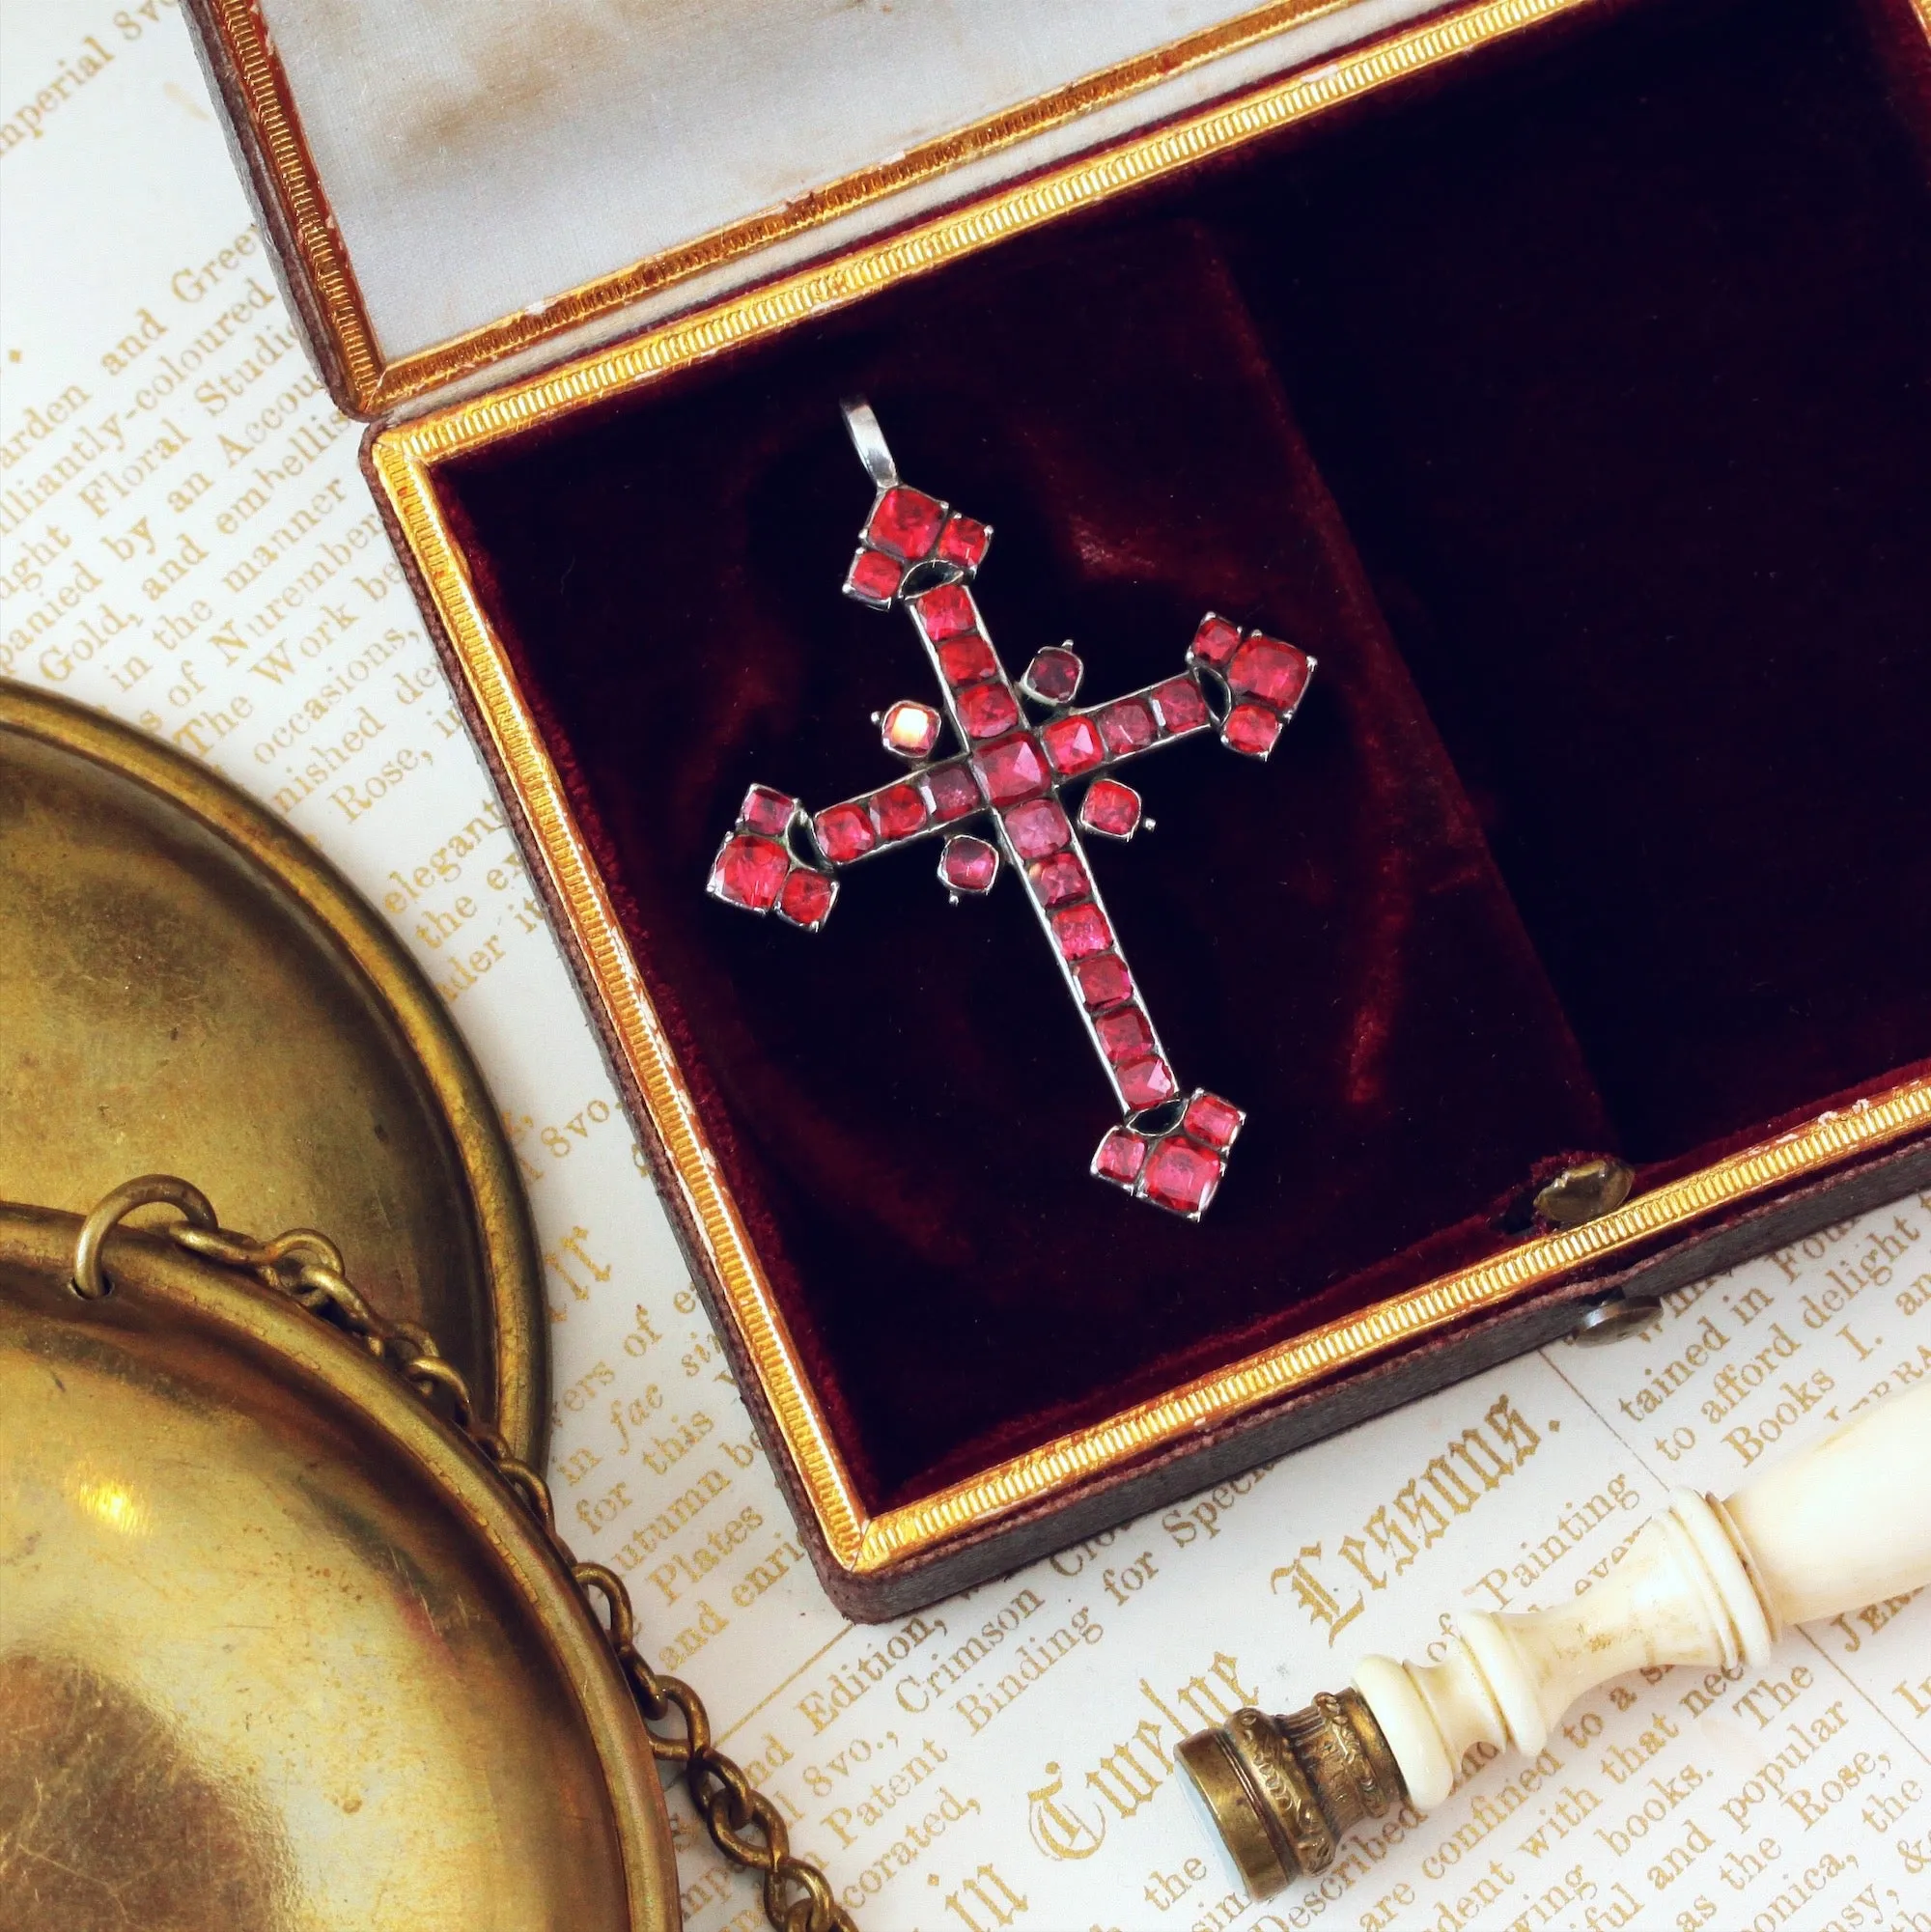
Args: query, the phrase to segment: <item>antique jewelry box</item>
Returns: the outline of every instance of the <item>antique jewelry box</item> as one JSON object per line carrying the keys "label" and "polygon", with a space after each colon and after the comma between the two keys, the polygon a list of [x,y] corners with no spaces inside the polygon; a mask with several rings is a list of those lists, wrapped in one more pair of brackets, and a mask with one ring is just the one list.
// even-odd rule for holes
{"label": "antique jewelry box", "polygon": [[[678,1226],[829,1591],[860,1617],[910,1608],[1495,1362],[1931,1178],[1931,18],[1902,0],[1495,0],[1445,8],[976,5],[360,9],[353,39],[314,0],[195,0],[198,26],[290,288],[343,406],[374,419],[367,466],[580,977]],[[928,844],[853,872],[821,932],[721,905],[705,883],[753,783],[818,808],[901,778],[873,716],[936,694],[915,636],[840,594],[875,493],[838,412],[868,396],[909,483],[997,529],[971,591],[1010,672],[1071,638],[1098,700],[1174,677],[1206,610],[1293,643],[1321,668],[1267,764],[1226,754],[1206,731],[1131,773],[1153,826],[1090,858],[1173,1062],[1246,1112],[1220,1193],[1198,1223],[1158,1213],[1084,1172],[1116,1108],[1017,880],[950,905]]]}

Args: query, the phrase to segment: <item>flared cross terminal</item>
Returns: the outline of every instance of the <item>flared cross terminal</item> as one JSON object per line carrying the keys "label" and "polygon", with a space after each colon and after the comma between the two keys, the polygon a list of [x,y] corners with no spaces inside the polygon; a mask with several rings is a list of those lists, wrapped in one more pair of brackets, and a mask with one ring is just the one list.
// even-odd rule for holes
{"label": "flared cross terminal", "polygon": [[[907,611],[936,671],[944,710],[903,699],[878,716],[884,747],[913,768],[895,782],[808,815],[790,795],[753,785],[712,867],[708,890],[721,901],[817,932],[826,921],[848,867],[924,838],[939,837],[938,879],[955,898],[988,892],[1004,865],[1019,873],[1123,1112],[1092,1156],[1092,1173],[1164,1210],[1197,1220],[1214,1197],[1245,1113],[1203,1088],[1184,1095],[1129,967],[1084,850],[1082,833],[1126,840],[1143,824],[1140,797],[1111,773],[1140,754],[1212,731],[1233,751],[1265,760],[1303,695],[1315,659],[1294,646],[1207,615],[1174,677],[1094,707],[1075,705],[1084,666],[1070,646],[1039,650],[1016,685],[1001,666],[969,588],[991,542],[992,529],[902,484],[872,409],[860,401],[843,406],[848,428],[876,490],[844,590],[870,608]],[[947,722],[965,750],[937,757]],[[1084,786],[1074,812],[1067,793]]]}

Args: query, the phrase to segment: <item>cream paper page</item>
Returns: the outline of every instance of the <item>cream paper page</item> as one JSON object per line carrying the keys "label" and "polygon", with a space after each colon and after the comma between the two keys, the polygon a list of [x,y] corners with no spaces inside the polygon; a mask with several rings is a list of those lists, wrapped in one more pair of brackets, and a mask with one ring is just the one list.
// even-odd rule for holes
{"label": "cream paper page", "polygon": [[[1293,1932],[1305,1928],[1931,1932],[1931,1597],[1883,1604],[1789,1636],[1767,1670],[1631,1678],[1586,1695],[1536,1761],[1482,1764],[1436,1815],[1394,1815],[1354,1836],[1329,1873],[1264,1905],[1247,1901],[1203,1833],[1173,1767],[1177,1739],[1245,1702],[1284,1710],[1344,1681],[1358,1652],[1426,1650],[1445,1611],[1549,1605],[1599,1579],[1673,1484],[1722,1491],[1875,1395],[1931,1373],[1931,1195],[1907,1199],[1677,1295],[1660,1333],[1595,1355],[1556,1346],[887,1627],[847,1626],[818,1588],[669,1235],[588,1025],[353,463],[354,437],[302,363],[178,17],[164,1],[0,0],[0,669],[142,725],[234,778],[325,851],[392,917],[478,1052],[518,1149],[546,1254],[554,1386],[552,1479],[571,1540],[628,1578],[656,1661],[697,1686],[723,1734],[867,1929]],[[686,1914],[694,1932],[748,1932],[762,1922],[755,1889],[713,1851],[676,1794]]]}

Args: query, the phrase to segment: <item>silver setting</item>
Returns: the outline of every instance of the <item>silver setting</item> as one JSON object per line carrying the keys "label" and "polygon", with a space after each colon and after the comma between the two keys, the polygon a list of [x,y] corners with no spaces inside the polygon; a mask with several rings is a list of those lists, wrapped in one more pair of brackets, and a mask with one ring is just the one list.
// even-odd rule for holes
{"label": "silver setting", "polygon": [[[1230,1152],[1246,1119],[1246,1113],[1204,1089],[1195,1088],[1189,1096],[1129,1118],[1104,1134],[1088,1165],[1091,1176],[1194,1223],[1201,1220],[1224,1175]],[[1148,1194],[1148,1183],[1161,1149],[1173,1142],[1217,1163],[1218,1170],[1201,1206],[1189,1212],[1170,1207]],[[1196,1107],[1202,1104],[1231,1112],[1234,1120],[1221,1138],[1215,1138],[1188,1127]],[[1139,1148],[1137,1164],[1130,1176],[1108,1171],[1105,1162],[1109,1146]]]}
{"label": "silver setting", "polygon": [[[959,904],[962,895],[982,896],[991,891],[1003,869],[1004,861],[999,848],[975,834],[953,832],[945,838],[936,874],[946,888],[951,904]],[[957,848],[967,845],[982,848],[992,856],[993,869],[982,885],[975,885],[953,878],[950,869]]]}
{"label": "silver setting", "polygon": [[[937,748],[944,728],[944,717],[933,707],[917,700],[902,699],[894,702],[881,714],[873,714],[873,721],[879,724],[882,746],[894,756],[922,767],[929,762]],[[914,713],[932,720],[933,728],[930,743],[922,751],[896,743],[891,735],[892,721],[897,714]]]}
{"label": "silver setting", "polygon": [[[1085,665],[1070,638],[1059,646],[1043,648],[1036,653],[1019,681],[1019,687],[1029,699],[1043,707],[1057,709],[1073,703],[1083,681]],[[1073,688],[1063,695],[1054,695],[1038,687],[1033,677],[1044,659],[1059,662],[1069,658],[1073,664]]]}
{"label": "silver setting", "polygon": [[[939,688],[944,711],[905,699],[949,723],[960,745],[975,745],[961,711],[960,692],[1006,694],[1015,721],[1003,734],[944,760],[904,749],[885,737],[885,721],[899,706],[872,715],[886,750],[916,767],[907,776],[807,816],[794,801],[784,842],[792,865],[831,881],[848,866],[937,834],[945,840],[936,871],[952,900],[990,891],[1005,865],[1016,871],[1121,1110],[1094,1157],[1089,1170],[1138,1198],[1196,1221],[1214,1197],[1245,1113],[1200,1087],[1184,1093],[1129,967],[1081,835],[1082,813],[1068,809],[1066,792],[1145,753],[1223,729],[1237,703],[1258,704],[1286,724],[1296,710],[1234,692],[1189,642],[1181,669],[1158,683],[1080,710],[1073,707],[1085,669],[1070,642],[1061,647],[1077,668],[1072,689],[1057,698],[1004,671],[970,588],[990,543],[991,527],[955,516],[948,502],[933,497],[939,518],[923,556],[907,558],[872,529],[887,491],[906,488],[873,411],[861,399],[841,405],[851,440],[874,486],[874,499],[844,584],[848,595],[875,609],[903,608],[910,618]],[[1042,735],[1067,719],[1087,719],[1104,755],[1070,778],[1056,771]],[[993,753],[1030,743],[1045,783],[998,805],[984,763]],[[1065,826],[1065,838],[1029,862],[1019,850],[1011,821],[1049,802]],[[992,849],[995,866],[984,886],[962,885],[948,876],[947,859],[965,839]],[[956,686],[946,676],[942,649],[966,636],[981,641],[992,668]],[[854,813],[871,835],[864,849],[834,860],[819,828],[833,812],[847,825]],[[742,814],[714,862],[709,890],[727,903],[744,905],[719,888],[726,852],[745,832],[778,842]],[[1137,705],[1153,730],[1145,741],[1119,729],[1109,744],[1102,722],[1125,705]],[[1100,1164],[1109,1144],[1138,1146],[1139,1163],[1124,1178]],[[924,807],[921,823],[888,836],[882,827],[906,810],[909,791]],[[926,602],[941,591],[950,630],[935,641]],[[1147,1185],[1164,1156],[1172,1199],[1161,1199]],[[1142,809],[1126,834],[1084,829],[1121,840],[1153,824]],[[753,787],[743,807],[787,797]],[[1048,714],[1040,722],[1028,718],[1028,703]],[[1256,633],[1229,625],[1242,643]],[[1198,1121],[1220,1121],[1218,1138]],[[807,929],[822,927],[830,905]]]}
{"label": "silver setting", "polygon": [[[1089,784],[1080,805],[1077,822],[1083,830],[1118,843],[1129,841],[1142,828],[1151,829],[1153,822],[1145,815],[1143,798],[1136,789],[1103,772],[1095,782]],[[1092,822],[1088,817],[1097,782],[1104,782],[1114,786],[1131,796],[1134,801],[1134,822],[1124,831],[1115,831]]]}

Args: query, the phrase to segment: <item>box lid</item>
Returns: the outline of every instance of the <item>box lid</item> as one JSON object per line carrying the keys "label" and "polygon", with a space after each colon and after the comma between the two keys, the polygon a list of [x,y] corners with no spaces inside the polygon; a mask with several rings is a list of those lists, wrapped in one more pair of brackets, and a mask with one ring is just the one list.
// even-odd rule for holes
{"label": "box lid", "polygon": [[1440,0],[1129,0],[1042,8],[1018,0],[869,0],[830,9],[814,0],[564,0],[540,8],[492,0],[189,0],[203,52],[318,359],[345,409],[368,416],[410,398],[497,379],[1057,159],[1297,67],[1428,11]]}

